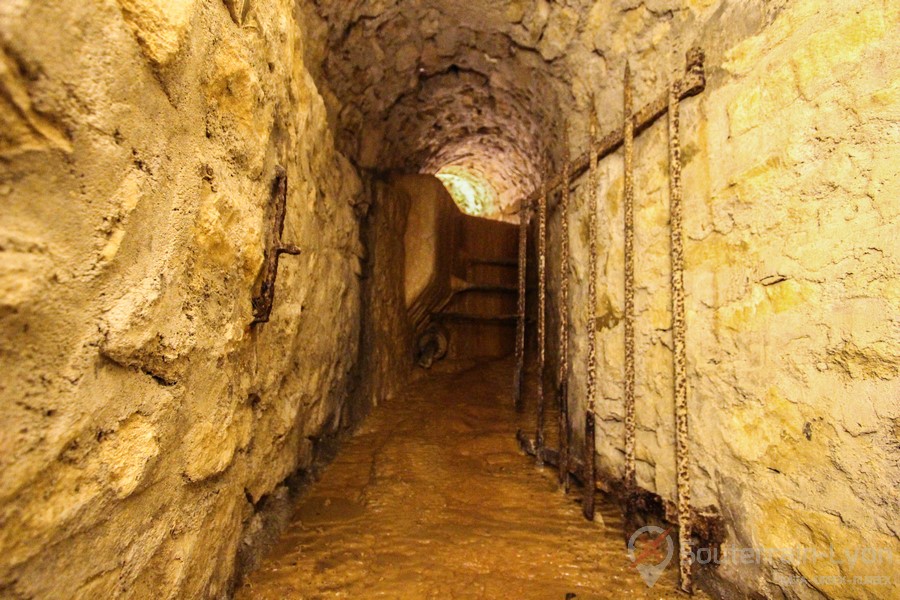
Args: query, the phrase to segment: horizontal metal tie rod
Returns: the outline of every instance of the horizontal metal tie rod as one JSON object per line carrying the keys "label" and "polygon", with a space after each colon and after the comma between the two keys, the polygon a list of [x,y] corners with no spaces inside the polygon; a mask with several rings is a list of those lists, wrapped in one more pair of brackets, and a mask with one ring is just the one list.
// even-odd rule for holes
{"label": "horizontal metal tie rod", "polygon": [[468,293],[472,292],[479,293],[502,293],[517,294],[518,292],[517,286],[512,285],[492,284],[468,284],[453,290],[454,294]]}
{"label": "horizontal metal tie rod", "polygon": [[516,259],[488,258],[468,258],[465,262],[470,265],[480,265],[504,267],[518,267],[518,263]]}
{"label": "horizontal metal tie rod", "polygon": [[517,320],[517,315],[486,315],[452,312],[442,312],[433,314],[433,319],[460,322],[479,322],[492,323],[515,324]]}
{"label": "horizontal metal tie rod", "polygon": [[[685,76],[672,84],[678,91],[678,99],[682,100],[699,94],[705,89],[706,81],[704,66],[704,52],[698,48],[694,48],[687,52],[687,63]],[[575,181],[588,170],[591,156],[595,156],[598,161],[618,149],[624,143],[624,131],[621,127],[612,131],[595,143],[591,151],[585,152],[572,162],[568,177],[568,183]],[[635,135],[646,129],[658,119],[667,113],[669,105],[669,95],[667,91],[635,113],[633,119]],[[543,193],[551,194],[560,189],[564,181],[564,174],[557,174],[548,181],[546,190],[543,186],[524,200],[521,206],[534,208]]]}

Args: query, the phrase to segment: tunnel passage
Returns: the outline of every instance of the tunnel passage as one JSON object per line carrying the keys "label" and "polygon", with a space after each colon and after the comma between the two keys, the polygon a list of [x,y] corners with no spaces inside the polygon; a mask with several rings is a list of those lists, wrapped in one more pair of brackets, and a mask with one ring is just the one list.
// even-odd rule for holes
{"label": "tunnel passage", "polygon": [[401,204],[406,212],[403,236],[404,262],[402,266],[404,294],[416,363],[425,369],[440,359],[491,359],[508,355],[513,351],[516,317],[518,232],[516,227],[505,222],[464,214],[440,179],[425,175],[404,175],[389,179],[386,197]]}
{"label": "tunnel passage", "polygon": [[490,187],[488,204],[479,206],[478,215],[513,222],[519,201],[537,188],[542,167],[549,160],[559,161],[559,144],[565,110],[574,102],[560,68],[549,63],[557,54],[527,46],[526,40],[539,35],[542,24],[514,15],[504,3],[490,3],[473,10],[469,3],[446,0],[425,4],[404,0],[377,8],[364,1],[350,9],[327,2],[316,2],[310,13],[312,28],[322,40],[325,58],[314,75],[329,92],[325,97],[336,125],[338,147],[363,168],[435,174],[448,180],[458,176]]}
{"label": "tunnel passage", "polygon": [[503,220],[465,214],[443,181],[431,174],[379,173],[372,182],[372,203],[365,218],[364,237],[368,252],[363,289],[364,301],[373,307],[372,317],[363,323],[362,350],[371,371],[364,394],[379,399],[401,393],[408,378],[423,375],[440,360],[456,364],[461,360],[485,361],[508,356],[515,349],[517,314],[517,283],[518,227]]}
{"label": "tunnel passage", "polygon": [[[560,49],[537,43],[546,24],[538,14],[517,15],[515,9],[498,2],[473,11],[468,3],[449,0],[428,4],[403,0],[378,7],[363,1],[349,8],[326,2],[309,3],[306,13],[322,60],[314,62],[313,71],[334,122],[337,146],[358,166],[379,173],[416,173],[438,177],[462,214],[427,182],[407,176],[392,181],[410,207],[405,209],[406,295],[410,329],[405,332],[420,364],[430,364],[435,353],[444,356],[499,356],[514,351],[517,269],[516,227],[521,201],[539,188],[543,175],[560,162],[565,113],[575,102],[564,65],[553,62]],[[429,280],[424,271],[432,257],[423,261],[426,238],[439,261]]]}

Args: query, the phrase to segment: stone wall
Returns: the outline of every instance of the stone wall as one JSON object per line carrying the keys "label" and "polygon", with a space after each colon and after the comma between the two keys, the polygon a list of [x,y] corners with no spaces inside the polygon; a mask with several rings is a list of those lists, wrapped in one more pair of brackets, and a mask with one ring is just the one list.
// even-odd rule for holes
{"label": "stone wall", "polygon": [[[898,13],[895,2],[788,0],[508,0],[477,5],[463,0],[360,0],[349,5],[312,0],[303,3],[315,34],[316,76],[323,88],[341,148],[360,164],[394,166],[431,173],[457,165],[484,174],[497,187],[506,213],[538,186],[545,157],[558,172],[566,139],[572,156],[586,148],[590,111],[599,114],[602,134],[622,124],[622,75],[626,59],[634,69],[637,107],[656,99],[683,69],[686,50],[697,45],[707,53],[708,89],[683,105],[687,264],[688,359],[694,464],[694,504],[718,510],[729,525],[727,544],[760,549],[782,544],[853,551],[868,545],[897,553],[900,472],[898,355],[897,130]],[[674,467],[666,124],[664,118],[637,139],[638,483],[670,500],[674,498]],[[598,319],[603,370],[597,442],[606,476],[620,477],[622,465],[622,159],[614,154],[602,164],[599,306],[587,307],[587,200],[583,177],[572,207],[572,393],[576,428],[583,424],[587,318]],[[833,561],[766,560],[739,568],[719,567],[719,582],[774,597],[886,595],[885,586],[815,587],[785,577],[846,573]],[[559,216],[550,213],[551,316],[556,313]]]}
{"label": "stone wall", "polygon": [[[896,573],[896,562],[829,559],[831,547],[841,559],[873,548],[895,561],[900,551],[898,523],[900,471],[900,244],[898,240],[900,131],[899,127],[900,14],[895,2],[837,2],[597,2],[566,49],[576,91],[593,89],[604,132],[621,125],[622,77],[626,57],[635,71],[637,108],[664,92],[666,81],[683,69],[684,51],[695,45],[707,51],[708,89],[682,105],[684,171],[689,395],[694,506],[719,510],[728,526],[726,546],[765,550],[802,547],[822,554],[733,564],[736,552],[727,553],[711,586],[774,597],[888,598],[896,592],[889,586],[815,579],[824,576],[886,576]],[[637,476],[639,485],[673,501],[675,497],[667,131],[665,117],[636,139]],[[587,187],[583,178],[573,208],[571,385],[579,429],[585,405],[586,320],[593,313],[598,323],[601,363],[597,442],[601,467],[606,477],[621,478],[623,463],[623,265],[622,160],[620,152],[601,163],[599,300],[593,309],[587,303]],[[572,122],[573,154],[584,148],[588,120],[582,111]],[[602,77],[579,77],[572,65],[601,63]],[[558,216],[551,219],[551,248],[558,244]],[[565,9],[556,7],[549,20],[562,19]]]}
{"label": "stone wall", "polygon": [[404,242],[411,202],[415,201],[404,187],[391,178],[376,178],[372,183],[372,204],[368,208],[364,223],[364,237],[367,250],[364,273],[363,293],[364,303],[368,307],[363,322],[360,359],[367,376],[360,391],[368,406],[378,405],[379,400],[393,396],[407,380],[413,364],[412,331],[405,300],[405,276],[406,250]]}
{"label": "stone wall", "polygon": [[[302,24],[291,1],[17,0],[0,4],[0,360],[0,596],[7,598],[219,597],[228,591],[241,541],[261,526],[255,514],[293,472],[311,467],[318,442],[346,425],[360,336],[361,246],[354,206],[365,194],[353,167],[335,151],[323,103],[304,64]],[[301,247],[301,256],[282,255],[271,321],[253,326],[253,298],[272,233],[272,182],[278,165],[286,169],[288,185],[284,242]]]}
{"label": "stone wall", "polygon": [[[688,360],[695,506],[718,510],[728,527],[726,547],[887,550],[897,557],[900,467],[900,363],[898,203],[900,13],[891,0],[826,2],[811,0],[505,0],[474,9],[468,0],[307,1],[13,0],[0,3],[0,351],[0,595],[7,597],[217,596],[228,589],[239,548],[262,527],[258,513],[296,470],[310,468],[320,443],[396,385],[389,372],[404,372],[396,330],[380,321],[401,315],[403,277],[375,265],[402,264],[403,199],[379,204],[331,139],[358,165],[432,172],[448,166],[471,168],[494,180],[506,213],[538,184],[545,157],[558,169],[566,138],[573,156],[585,148],[590,109],[598,111],[602,133],[620,125],[624,60],[634,68],[637,106],[656,98],[682,69],[686,49],[699,45],[707,54],[708,89],[683,105]],[[673,500],[674,471],[666,131],[664,118],[636,140],[638,483]],[[572,205],[571,390],[576,428],[583,423],[586,319],[597,318],[602,348],[598,443],[604,475],[618,478],[622,468],[622,160],[617,154],[602,163],[599,306],[587,307],[587,190],[582,181]],[[889,597],[891,587],[808,584],[788,576],[885,574],[884,564],[765,558],[757,563],[721,566],[710,585],[773,597]],[[272,241],[272,182],[280,165],[289,178],[284,239],[304,252],[282,258],[271,322],[250,326],[266,249]],[[554,314],[559,217],[550,214],[550,317]],[[361,304],[380,290],[394,299],[370,317]],[[358,365],[360,346],[372,360]]]}

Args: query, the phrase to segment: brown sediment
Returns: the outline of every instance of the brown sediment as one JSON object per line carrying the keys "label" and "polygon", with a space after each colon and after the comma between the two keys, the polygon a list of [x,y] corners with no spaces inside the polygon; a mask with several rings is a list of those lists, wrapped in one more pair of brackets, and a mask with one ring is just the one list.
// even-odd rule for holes
{"label": "brown sediment", "polygon": [[[560,492],[554,470],[538,468],[517,449],[514,431],[532,425],[533,414],[519,415],[508,404],[510,359],[452,372],[443,372],[411,385],[401,395],[378,406],[360,432],[348,443],[299,505],[294,521],[272,552],[237,591],[237,599],[302,598],[562,598],[574,593],[576,598],[677,598],[675,561],[652,589],[647,587],[626,556],[620,512],[614,505],[598,500],[596,522],[581,518],[575,496]],[[534,391],[536,373],[530,372],[529,391]]]}

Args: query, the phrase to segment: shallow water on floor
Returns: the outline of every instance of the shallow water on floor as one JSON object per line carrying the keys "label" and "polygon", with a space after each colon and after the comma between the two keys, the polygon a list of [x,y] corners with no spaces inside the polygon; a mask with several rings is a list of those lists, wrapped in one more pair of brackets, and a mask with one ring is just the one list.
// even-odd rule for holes
{"label": "shallow water on floor", "polygon": [[[517,415],[511,406],[512,361],[499,361],[454,372],[437,373],[411,384],[403,394],[377,407],[361,429],[339,452],[336,459],[300,501],[294,520],[270,554],[237,591],[237,599],[350,598],[480,598],[501,599],[684,598],[676,592],[675,564],[670,565],[652,590],[646,586],[626,555],[622,520],[617,508],[598,499],[598,519],[591,524],[582,518],[576,492],[566,496],[557,485],[555,470],[540,467],[519,451],[514,434],[519,426],[533,429],[534,415]],[[555,426],[555,419],[547,418],[548,430]]]}

